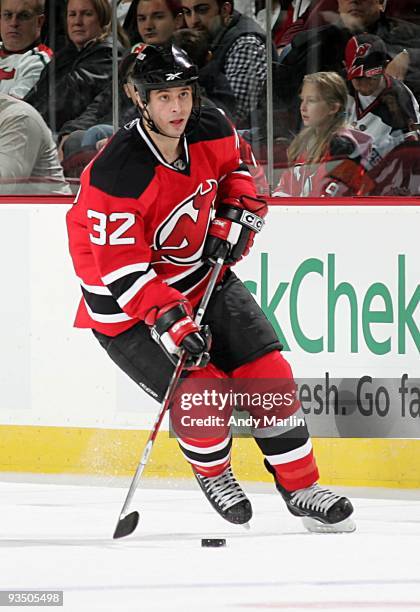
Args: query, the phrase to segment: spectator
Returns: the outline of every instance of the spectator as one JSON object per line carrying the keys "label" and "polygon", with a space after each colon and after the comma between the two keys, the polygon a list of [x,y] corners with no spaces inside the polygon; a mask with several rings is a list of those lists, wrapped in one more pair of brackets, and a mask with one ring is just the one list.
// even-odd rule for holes
{"label": "spectator", "polygon": [[414,124],[420,123],[419,106],[410,90],[402,82],[384,73],[387,60],[386,48],[381,39],[376,36],[367,34],[360,34],[350,39],[346,46],[345,55],[347,78],[350,84],[350,93],[348,106],[349,120],[352,126],[370,135],[373,140],[372,154],[369,163],[371,167],[375,166],[393,149],[405,140],[417,138],[416,133],[412,131]]}
{"label": "spectator", "polygon": [[44,22],[44,11],[45,5],[44,0],[1,0],[0,25],[0,31],[2,43],[0,43],[0,92],[9,94],[22,99],[38,80],[42,71],[51,59],[52,51],[40,42],[41,29]]}
{"label": "spectator", "polygon": [[[112,134],[112,91],[110,85],[100,92],[84,111],[81,115],[63,124],[60,130],[58,139],[65,158],[73,154],[82,148],[95,146],[96,140],[104,138]],[[138,34],[150,44],[161,44],[166,42],[172,35],[176,29],[183,21],[180,4],[177,4],[177,0],[135,0],[129,10],[136,10]],[[131,102],[127,97],[124,91],[125,74],[120,78],[119,97],[119,107],[120,125],[123,125],[133,117],[133,108]],[[71,134],[75,135],[68,142],[67,137]],[[123,71],[124,73],[127,66],[125,61]],[[133,51],[139,51],[135,44]],[[96,125],[98,129],[91,129]]]}
{"label": "spectator", "polygon": [[[36,110],[25,102],[5,94],[0,93],[0,194],[28,192],[33,193],[39,191],[37,184],[42,184],[41,193],[71,193],[64,180],[62,169],[59,162],[56,148],[50,131],[42,118]],[[32,182],[26,182],[27,187],[25,190],[25,182],[21,179],[31,179]]]}
{"label": "spectator", "polygon": [[192,60],[199,70],[199,83],[201,91],[201,95],[211,103],[220,108],[233,120],[235,111],[235,97],[226,76],[223,73],[214,71],[211,61],[213,55],[209,49],[210,40],[205,30],[195,30],[184,28],[175,32],[172,38],[175,45],[183,49]]}
{"label": "spectator", "polygon": [[345,81],[336,73],[321,72],[305,76],[300,96],[300,111],[304,127],[291,143],[288,152],[290,168],[284,172],[273,195],[283,197],[333,197],[358,194],[364,185],[365,172],[364,161],[368,156],[371,145],[371,138],[361,132],[348,128],[346,124],[346,107],[348,94]]}
{"label": "spectator", "polygon": [[128,35],[132,45],[141,42],[152,44],[161,44],[169,40],[175,30],[183,26],[182,8],[179,0],[133,0],[124,23],[124,28]]}
{"label": "spectator", "polygon": [[108,0],[68,0],[66,22],[69,42],[55,57],[43,71],[38,83],[24,99],[38,110],[54,132],[60,130],[64,123],[79,116],[104,88],[109,86],[112,69],[111,9]]}
{"label": "spectator", "polygon": [[213,70],[225,74],[236,99],[236,118],[241,127],[250,127],[252,113],[262,104],[267,70],[265,45],[266,37],[261,27],[252,19],[234,10],[232,1],[216,0],[182,0],[183,11],[187,27],[205,31],[210,35]]}
{"label": "spectator", "polygon": [[[275,46],[279,51],[286,45],[290,43],[293,38],[298,32],[314,27],[318,27],[331,22],[332,16],[332,12],[329,8],[329,3],[333,3],[335,0],[330,0],[325,8],[325,0],[273,0],[272,5],[271,26],[272,38]],[[264,1],[264,8],[258,11],[256,19],[263,29],[266,30],[266,10]]]}
{"label": "spectator", "polygon": [[183,25],[183,17],[181,11],[181,5],[177,2],[171,0],[169,5],[166,0],[139,0],[137,7],[137,23],[138,31],[143,42],[149,44],[161,44],[169,40],[175,30]]}
{"label": "spectator", "polygon": [[[113,134],[112,117],[112,99],[111,92],[107,89],[102,92],[78,119],[63,126],[59,151],[67,176],[79,176],[83,167],[93,156],[96,152],[98,142],[107,140]],[[133,106],[131,96],[127,89],[127,79],[137,56],[146,45],[139,44],[135,46],[135,51],[126,55],[119,65],[119,80],[120,92],[119,96],[120,114],[120,125],[124,125],[138,116],[137,111],[137,106]],[[77,155],[82,152],[82,157]],[[76,165],[74,158],[76,154]]]}
{"label": "spectator", "polygon": [[365,32],[379,36],[385,43],[389,57],[393,58],[406,49],[409,55],[409,61],[405,82],[413,92],[416,98],[420,100],[420,27],[401,20],[385,17],[383,0],[338,0],[339,14],[335,23],[319,28],[302,32],[294,37],[290,46],[286,47],[282,55],[277,81],[276,92],[282,103],[289,105],[295,111],[297,103],[297,97],[304,75],[320,71],[335,71],[344,76],[344,53],[347,42],[354,34]]}
{"label": "spectator", "polygon": [[[212,54],[209,50],[209,38],[207,32],[203,30],[195,30],[183,28],[175,32],[172,38],[175,45],[183,49],[199,69],[198,73],[201,99],[202,105],[214,105],[221,109],[232,119],[235,107],[235,98],[226,77],[223,73],[218,73],[213,70],[211,60]],[[239,135],[239,142],[241,159],[247,166],[250,173],[253,178],[255,187],[258,194],[269,194],[268,185],[262,168],[255,159],[251,146]]]}
{"label": "spectator", "polygon": [[337,17],[337,9],[336,0],[281,0],[281,4],[287,13],[280,26],[276,29],[274,42],[279,51],[288,44],[290,44],[296,34],[301,31],[323,26],[336,21]]}

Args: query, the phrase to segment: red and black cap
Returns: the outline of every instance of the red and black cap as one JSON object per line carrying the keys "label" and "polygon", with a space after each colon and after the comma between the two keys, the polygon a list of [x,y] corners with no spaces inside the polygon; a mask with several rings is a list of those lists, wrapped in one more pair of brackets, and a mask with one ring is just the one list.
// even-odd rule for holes
{"label": "red and black cap", "polygon": [[369,34],[359,34],[354,36],[348,41],[345,51],[345,61],[347,73],[347,80],[363,77],[373,77],[383,74],[387,61],[387,52],[385,44],[379,37]]}

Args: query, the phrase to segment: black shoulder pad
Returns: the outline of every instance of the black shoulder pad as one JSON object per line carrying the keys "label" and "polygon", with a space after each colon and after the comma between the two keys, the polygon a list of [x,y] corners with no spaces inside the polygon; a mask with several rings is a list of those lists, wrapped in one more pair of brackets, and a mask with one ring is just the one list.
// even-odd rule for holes
{"label": "black shoulder pad", "polygon": [[202,141],[214,140],[226,137],[232,136],[234,129],[232,125],[225,115],[220,109],[211,107],[203,107],[202,106],[198,123],[194,130],[188,135],[187,139],[190,144]]}
{"label": "black shoulder pad", "polygon": [[90,183],[102,191],[112,196],[138,199],[147,188],[154,176],[157,162],[134,129],[125,127],[119,130],[92,165],[90,176]]}

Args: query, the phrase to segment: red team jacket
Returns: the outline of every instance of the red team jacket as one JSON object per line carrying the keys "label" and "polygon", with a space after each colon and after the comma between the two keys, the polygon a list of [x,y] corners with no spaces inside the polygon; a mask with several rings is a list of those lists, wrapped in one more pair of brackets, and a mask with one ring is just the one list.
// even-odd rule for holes
{"label": "red team jacket", "polygon": [[362,195],[370,189],[371,183],[366,174],[366,163],[372,147],[372,138],[362,132],[348,128],[342,128],[332,138],[329,150],[320,163],[307,163],[305,154],[301,155],[292,166],[284,171],[276,188],[273,195],[280,197],[341,197],[355,195]]}
{"label": "red team jacket", "polygon": [[238,136],[230,123],[218,109],[202,108],[198,124],[183,139],[183,153],[172,165],[166,162],[138,119],[121,129],[83,172],[79,191],[74,204],[67,214],[67,223],[70,251],[83,294],[74,326],[92,328],[110,336],[119,334],[145,318],[146,313],[155,306],[160,307],[186,296],[194,306],[199,303],[211,268],[200,259],[212,214],[225,197],[256,196],[254,184],[246,165],[240,160]]}

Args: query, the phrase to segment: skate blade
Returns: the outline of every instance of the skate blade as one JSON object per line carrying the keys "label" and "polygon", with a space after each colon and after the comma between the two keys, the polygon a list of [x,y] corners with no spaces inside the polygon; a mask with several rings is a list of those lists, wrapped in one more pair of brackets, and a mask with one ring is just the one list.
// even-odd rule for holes
{"label": "skate blade", "polygon": [[340,522],[333,524],[326,524],[309,517],[302,517],[302,521],[305,528],[309,531],[313,533],[350,533],[356,531],[356,525],[352,519],[348,518]]}
{"label": "skate blade", "polygon": [[247,530],[247,531],[251,529],[249,522],[245,523],[244,522],[241,526],[246,530]]}

